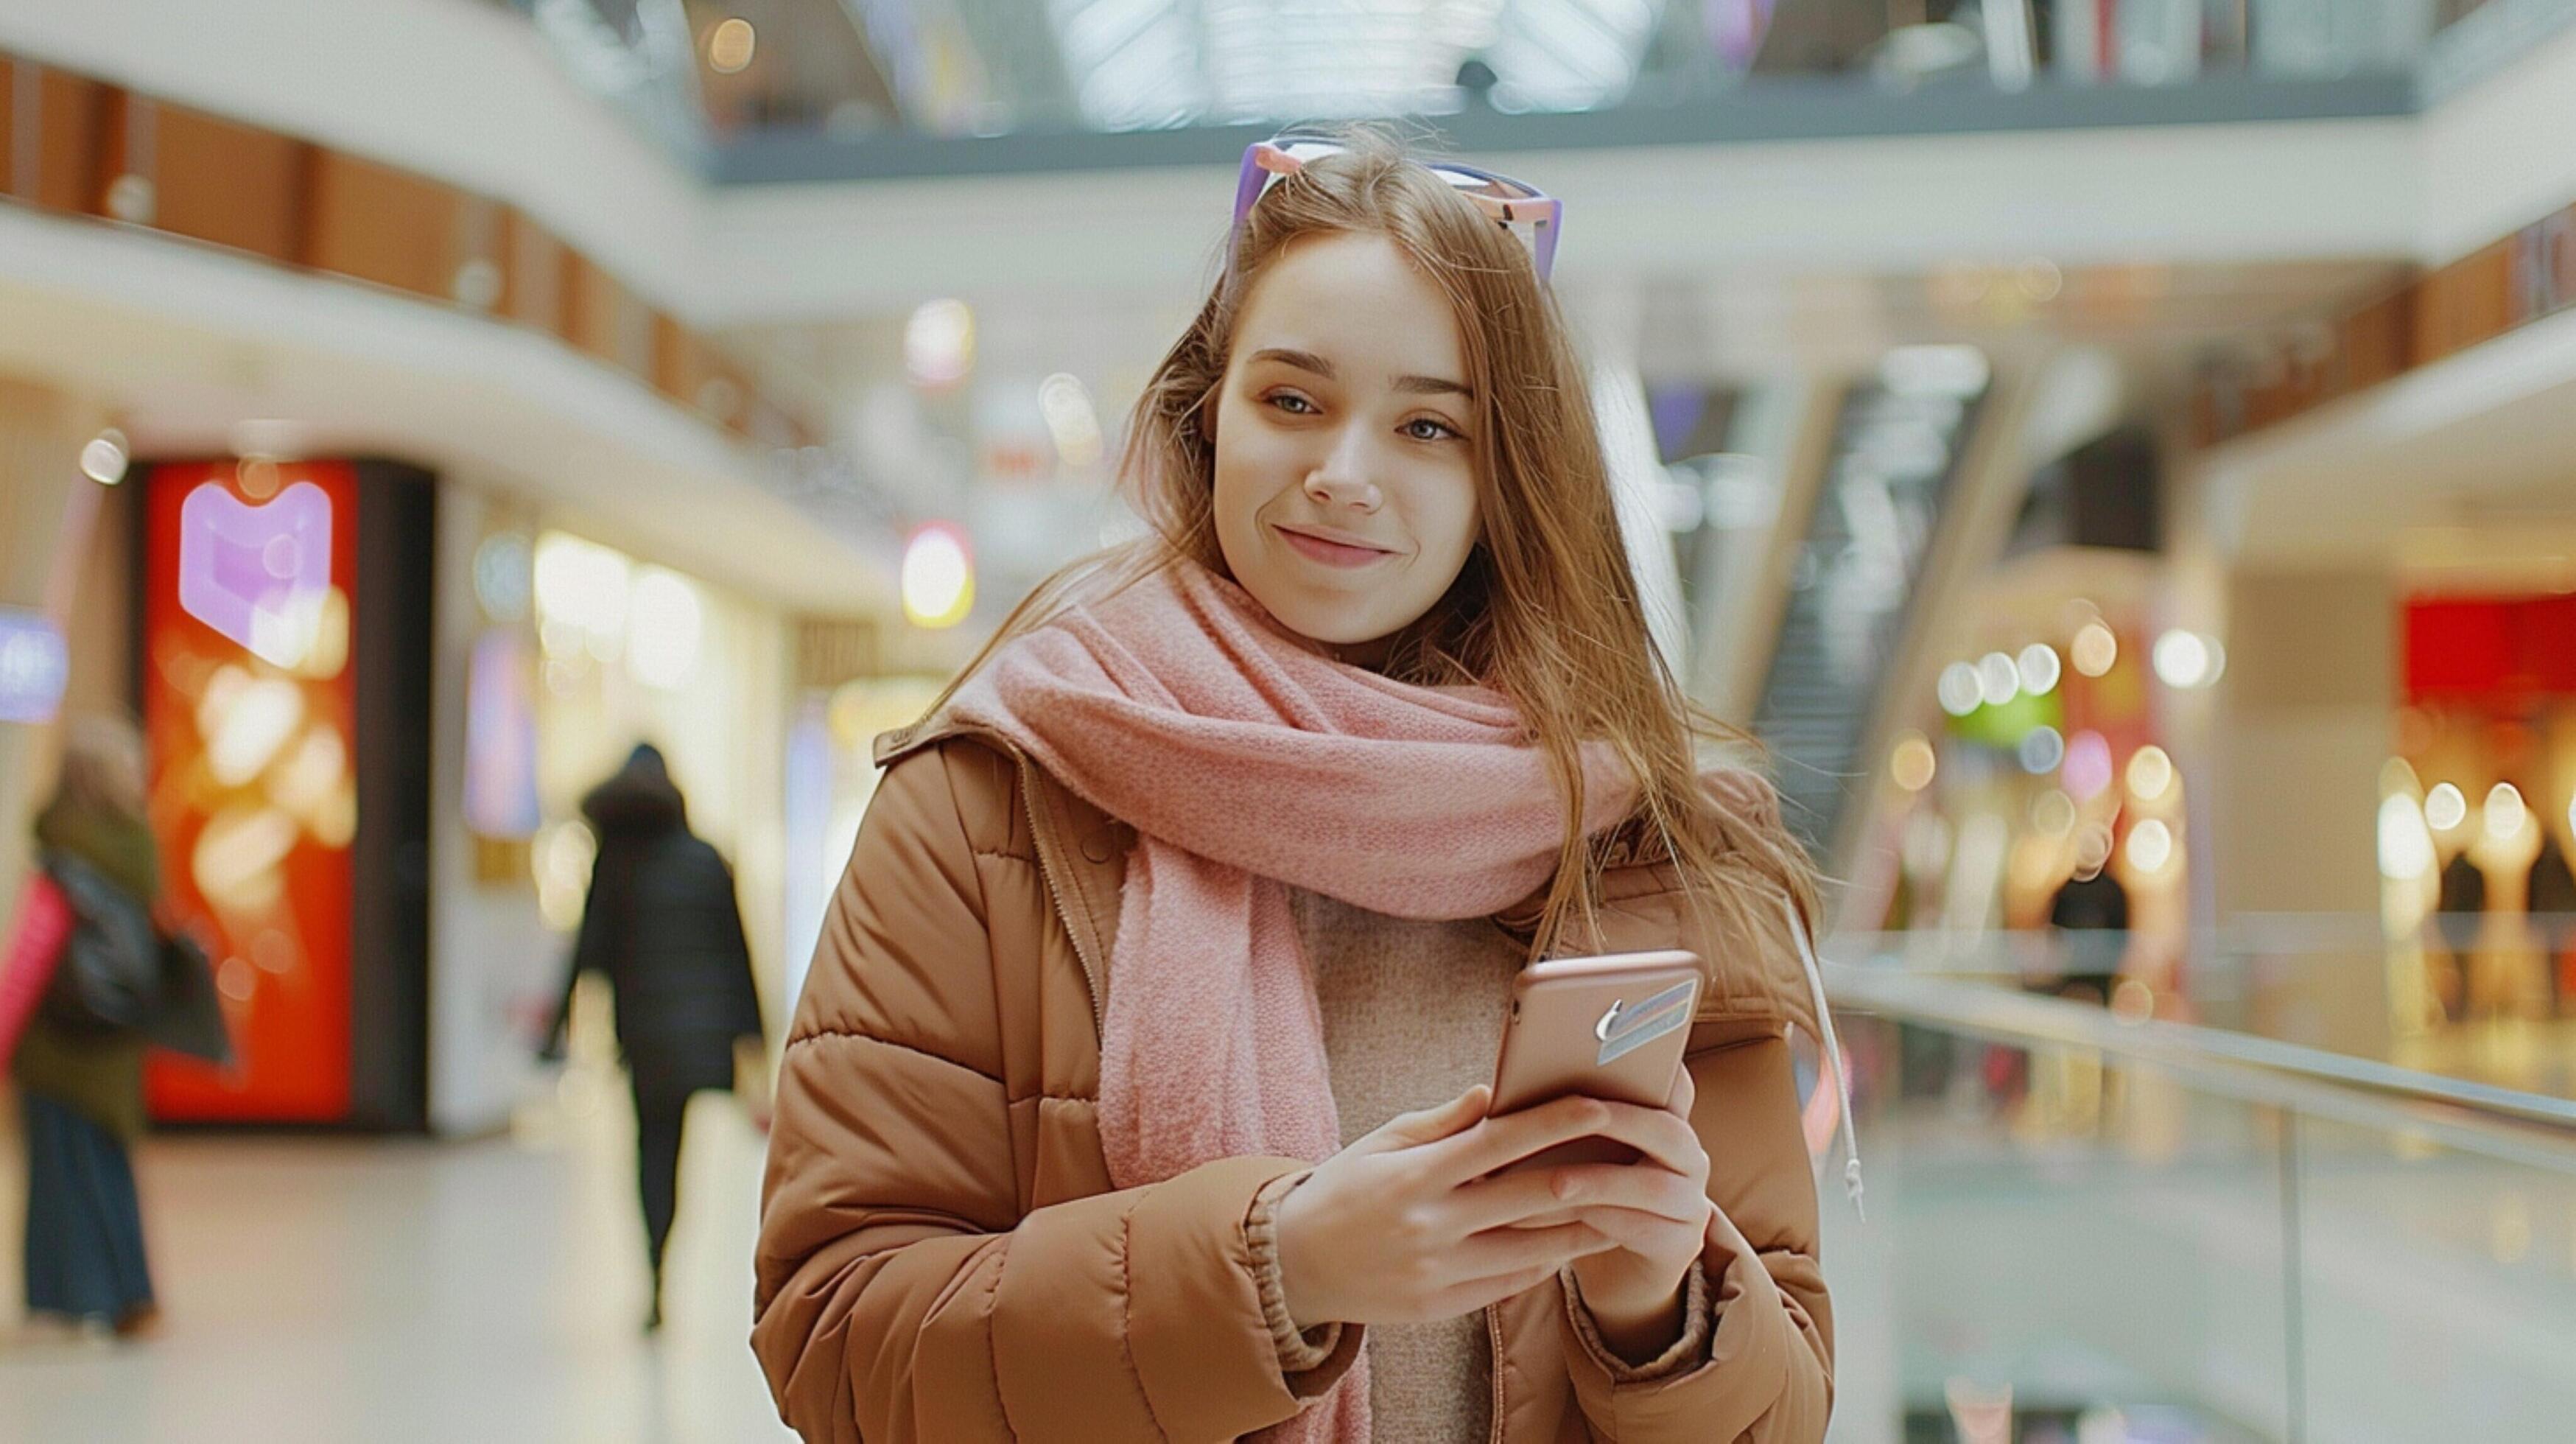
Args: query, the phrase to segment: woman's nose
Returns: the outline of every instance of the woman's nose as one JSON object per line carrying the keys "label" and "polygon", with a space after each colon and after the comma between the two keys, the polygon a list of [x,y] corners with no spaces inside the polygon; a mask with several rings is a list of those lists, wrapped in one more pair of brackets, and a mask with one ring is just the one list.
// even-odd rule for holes
{"label": "woman's nose", "polygon": [[1382,494],[1377,486],[1369,481],[1363,441],[1355,436],[1346,435],[1337,439],[1329,452],[1306,477],[1304,488],[1309,497],[1323,505],[1351,507],[1364,513],[1372,513],[1382,505]]}

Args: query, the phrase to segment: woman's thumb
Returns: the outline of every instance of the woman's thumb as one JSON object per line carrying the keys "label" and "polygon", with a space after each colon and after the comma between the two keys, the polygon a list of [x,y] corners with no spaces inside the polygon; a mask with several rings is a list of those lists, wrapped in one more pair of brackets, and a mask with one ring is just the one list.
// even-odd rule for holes
{"label": "woman's thumb", "polygon": [[1378,1130],[1378,1137],[1385,1148],[1415,1146],[1437,1141],[1463,1131],[1484,1117],[1491,1098],[1491,1088],[1480,1083],[1453,1100],[1426,1109],[1399,1115]]}

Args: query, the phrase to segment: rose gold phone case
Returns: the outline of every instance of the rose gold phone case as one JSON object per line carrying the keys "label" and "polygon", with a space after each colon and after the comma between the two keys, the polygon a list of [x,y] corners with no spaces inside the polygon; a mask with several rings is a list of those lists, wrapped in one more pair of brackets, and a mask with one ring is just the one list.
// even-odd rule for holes
{"label": "rose gold phone case", "polygon": [[[1655,1108],[1665,1104],[1683,1059],[1703,975],[1698,957],[1684,950],[1545,960],[1528,966],[1516,979],[1510,1016],[1498,1057],[1491,1114],[1500,1115],[1576,1093]],[[1502,1170],[1587,1162],[1630,1162],[1637,1156],[1625,1144],[1590,1138],[1558,1146]]]}

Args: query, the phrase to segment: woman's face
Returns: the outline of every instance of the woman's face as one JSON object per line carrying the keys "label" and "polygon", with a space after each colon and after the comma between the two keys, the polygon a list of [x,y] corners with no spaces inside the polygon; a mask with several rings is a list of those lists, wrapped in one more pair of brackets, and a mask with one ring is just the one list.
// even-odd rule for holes
{"label": "woman's face", "polygon": [[1458,577],[1480,534],[1477,474],[1469,430],[1476,417],[1456,321],[1441,294],[1382,235],[1318,235],[1290,243],[1256,282],[1238,321],[1217,404],[1214,443],[1214,517],[1223,557],[1234,579],[1286,627],[1361,665],[1378,661],[1386,639],[1426,614]]}

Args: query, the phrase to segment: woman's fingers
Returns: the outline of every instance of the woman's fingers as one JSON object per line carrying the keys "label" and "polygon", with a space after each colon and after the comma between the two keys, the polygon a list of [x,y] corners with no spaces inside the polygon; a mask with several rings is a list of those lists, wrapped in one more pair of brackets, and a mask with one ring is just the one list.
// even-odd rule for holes
{"label": "woman's fingers", "polygon": [[1689,1221],[1678,1221],[1660,1214],[1613,1207],[1583,1209],[1579,1226],[1622,1249],[1648,1257],[1684,1256],[1696,1254],[1702,1246],[1705,1217],[1705,1204],[1698,1216]]}
{"label": "woman's fingers", "polygon": [[1626,1165],[1574,1165],[1546,1171],[1551,1197],[1558,1209],[1570,1209],[1572,1219],[1587,1221],[1596,1210],[1609,1209],[1633,1211],[1696,1227],[1704,1224],[1709,1203],[1698,1180],[1654,1165]]}
{"label": "woman's fingers", "polygon": [[1455,1194],[1458,1224],[1464,1232],[1503,1227],[1540,1228],[1580,1219],[1585,1208],[1603,1206],[1631,1208],[1694,1224],[1702,1221],[1706,1204],[1703,1181],[1650,1162],[1630,1164],[1574,1164],[1524,1170],[1463,1185]]}
{"label": "woman's fingers", "polygon": [[1451,1183],[1462,1183],[1482,1177],[1554,1145],[1605,1131],[1613,1105],[1588,1097],[1570,1096],[1486,1120],[1436,1144],[1431,1162]]}
{"label": "woman's fingers", "polygon": [[1617,1241],[1583,1223],[1570,1223],[1548,1228],[1496,1228],[1463,1239],[1447,1261],[1462,1281],[1521,1274],[1538,1268],[1551,1271],[1573,1259],[1619,1246]]}
{"label": "woman's fingers", "polygon": [[1489,1085],[1477,1084],[1452,1101],[1394,1117],[1352,1146],[1359,1153],[1379,1153],[1431,1144],[1468,1130],[1484,1118],[1492,1096]]}
{"label": "woman's fingers", "polygon": [[1468,1233],[1502,1227],[1534,1228],[1569,1221],[1572,1215],[1567,1202],[1556,1190],[1555,1169],[1533,1168],[1462,1185],[1454,1194],[1461,1228]]}
{"label": "woman's fingers", "polygon": [[1457,1129],[1430,1145],[1434,1169],[1458,1183],[1480,1178],[1545,1149],[1578,1138],[1598,1136],[1627,1144],[1666,1169],[1693,1177],[1705,1177],[1706,1158],[1687,1119],[1671,1111],[1580,1096],[1570,1096]]}
{"label": "woman's fingers", "polygon": [[1673,1172],[1704,1182],[1707,1168],[1706,1155],[1687,1120],[1663,1108],[1644,1108],[1622,1103],[1602,1103],[1608,1117],[1590,1133],[1633,1146],[1649,1160]]}

